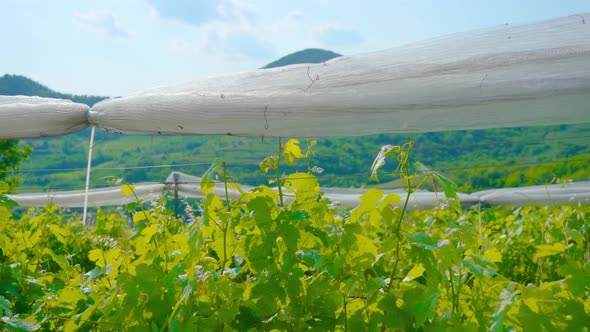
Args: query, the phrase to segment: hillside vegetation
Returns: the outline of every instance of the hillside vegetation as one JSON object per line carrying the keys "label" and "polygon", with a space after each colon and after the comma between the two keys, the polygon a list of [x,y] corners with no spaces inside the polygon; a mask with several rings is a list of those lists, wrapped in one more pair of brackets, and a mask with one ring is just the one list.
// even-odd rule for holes
{"label": "hillside vegetation", "polygon": [[63,93],[57,92],[35,81],[20,75],[12,75],[6,74],[0,78],[0,95],[12,95],[37,96],[49,98],[69,99],[75,102],[87,104],[87,105],[91,106],[100,101],[107,98],[103,96],[77,95]]}
{"label": "hillside vegetation", "polygon": [[342,55],[331,51],[319,49],[306,49],[285,56],[262,67],[262,69],[265,69],[278,67],[295,64],[314,63],[321,63],[333,59]]}
{"label": "hillside vegetation", "polygon": [[[550,183],[556,178],[579,180],[588,178],[590,167],[589,124],[462,131],[414,134],[415,147],[414,159],[439,170],[458,183],[461,189],[467,191],[508,186],[518,186]],[[276,152],[278,139],[268,139],[215,136],[173,137],[117,135],[98,130],[93,161],[93,186],[105,185],[104,176],[119,176],[130,182],[152,181],[163,182],[171,171],[178,171],[198,175],[203,173],[213,159],[217,157],[227,160],[228,172],[244,184],[256,184],[267,183],[268,179],[260,175],[258,164],[268,155]],[[24,181],[19,191],[61,190],[82,189],[84,182],[89,130],[62,137],[25,140],[35,149],[30,158],[22,165],[23,169],[44,170],[20,173]],[[410,139],[410,135],[382,134],[359,137],[341,137],[319,138],[315,148],[314,164],[325,170],[318,175],[323,186],[359,187],[377,185],[369,179],[369,166],[383,144],[402,144]],[[0,80],[0,94],[18,94],[71,99],[91,105],[106,97],[70,95],[56,92],[32,80],[16,75],[5,75]],[[291,54],[267,65],[265,68],[298,63],[325,61],[339,55],[330,51],[309,49]],[[381,188],[396,186],[398,182],[384,176]],[[287,171],[301,170],[307,166],[302,163],[295,165]],[[173,164],[191,164],[183,167],[161,167]],[[154,165],[158,168],[134,168]],[[47,171],[47,169],[67,169],[62,171]]]}

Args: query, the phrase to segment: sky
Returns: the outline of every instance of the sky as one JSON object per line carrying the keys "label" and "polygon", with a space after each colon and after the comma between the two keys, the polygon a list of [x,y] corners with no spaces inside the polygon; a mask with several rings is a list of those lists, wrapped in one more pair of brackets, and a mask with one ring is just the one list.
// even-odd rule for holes
{"label": "sky", "polygon": [[183,81],[256,69],[287,54],[307,48],[323,48],[347,55],[378,51],[452,33],[497,26],[507,23],[524,23],[590,11],[589,0],[320,0],[35,0],[0,0],[0,74],[15,74],[27,76],[59,92],[111,96],[121,96],[146,89]]}

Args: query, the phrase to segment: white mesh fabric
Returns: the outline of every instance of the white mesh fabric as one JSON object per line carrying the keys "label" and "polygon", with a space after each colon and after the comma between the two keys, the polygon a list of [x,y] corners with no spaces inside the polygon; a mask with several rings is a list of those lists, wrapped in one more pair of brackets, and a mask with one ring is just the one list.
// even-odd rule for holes
{"label": "white mesh fabric", "polygon": [[[51,204],[61,207],[84,207],[84,190],[77,190],[75,191],[49,192],[45,193],[27,193],[10,195],[6,195],[21,205],[19,206],[30,207],[39,207]],[[121,186],[107,188],[93,189],[89,191],[88,200],[88,206],[92,207],[124,205],[137,200],[134,195],[127,197],[121,191]],[[142,184],[136,184],[134,190],[136,196],[145,201],[151,201],[161,197],[166,186],[162,184],[153,184],[146,183]]]}
{"label": "white mesh fabric", "polygon": [[590,121],[590,47],[590,14],[586,13],[527,25],[506,25],[498,28],[458,34],[368,54],[337,58],[322,64],[296,65],[199,80],[153,89],[123,98],[109,100],[96,104],[89,113],[90,121],[108,130],[127,133],[175,135],[202,135],[279,136],[283,137],[361,135],[391,132],[418,132],[580,123]]}
{"label": "white mesh fabric", "polygon": [[[482,203],[494,206],[498,205],[519,206],[561,204],[590,204],[590,181],[542,186],[535,186],[486,190],[470,194],[462,193],[457,193],[463,207],[467,208]],[[149,201],[161,197],[164,193],[177,191],[179,196],[189,198],[200,198],[205,197],[200,187],[201,178],[178,172],[171,172],[164,184],[150,183],[140,183],[135,185],[135,194],[144,201]],[[42,193],[32,193],[7,195],[22,206],[44,206],[50,203],[64,207],[83,207],[84,191],[73,191]],[[89,191],[89,206],[99,206],[122,205],[136,200],[134,196],[127,197],[120,192],[121,186],[109,188],[93,189]],[[360,198],[367,190],[365,189],[321,188],[323,196],[342,208],[355,207],[360,203]],[[409,210],[420,210],[433,208],[440,201],[445,199],[444,193],[420,190],[411,195],[408,206]],[[223,183],[217,182],[211,192],[225,199],[225,189]],[[230,199],[236,199],[240,198],[240,192],[229,185],[228,192]],[[400,195],[403,201],[406,195],[405,191],[399,190],[383,190],[385,195],[392,193]],[[285,202],[291,202],[293,194],[284,188]],[[253,190],[251,186],[240,185],[241,190],[247,192]]]}
{"label": "white mesh fabric", "polygon": [[471,194],[480,198],[481,202],[489,205],[496,206],[502,205],[513,206],[547,205],[574,204],[590,204],[590,182],[578,182],[567,184],[557,184],[545,186],[535,186],[516,188],[510,188],[496,189],[479,192]]}
{"label": "white mesh fabric", "polygon": [[75,103],[69,100],[34,97],[22,96],[0,96],[0,139],[25,138],[66,135],[86,128],[89,124],[86,117],[89,107],[84,104]]}

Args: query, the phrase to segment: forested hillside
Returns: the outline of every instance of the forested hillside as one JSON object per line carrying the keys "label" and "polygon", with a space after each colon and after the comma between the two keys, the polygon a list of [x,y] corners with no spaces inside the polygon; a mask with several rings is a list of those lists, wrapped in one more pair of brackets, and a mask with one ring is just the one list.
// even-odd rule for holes
{"label": "forested hillside", "polygon": [[[439,170],[457,182],[463,191],[549,183],[557,178],[578,180],[587,179],[590,172],[590,124],[462,131],[416,134],[412,137],[415,143],[413,159]],[[97,130],[93,163],[93,186],[105,185],[105,177],[112,176],[123,177],[127,182],[164,181],[170,172],[177,171],[198,175],[205,171],[212,160],[217,157],[228,161],[228,172],[239,181],[248,184],[260,184],[269,181],[259,169],[259,164],[267,155],[276,154],[278,139],[205,136],[188,137],[124,136]],[[22,166],[23,183],[19,191],[61,190],[82,189],[84,182],[89,130],[63,137],[24,140],[34,148],[33,154]],[[360,137],[318,138],[313,163],[325,171],[318,175],[323,186],[355,187],[377,185],[368,178],[372,160],[383,144],[402,144],[410,139],[410,135],[383,134]],[[6,75],[0,78],[0,94],[18,94],[70,99],[91,105],[106,97],[73,95],[56,92],[41,84],[18,75]],[[266,68],[297,63],[325,61],[339,55],[329,51],[309,49],[286,56],[264,67]],[[380,187],[396,186],[397,182],[388,183],[391,179],[383,178]],[[304,162],[287,171],[301,170],[307,167]],[[166,165],[186,165],[181,167],[170,167]],[[302,147],[307,143],[302,139]]]}
{"label": "forested hillside", "polygon": [[0,95],[14,95],[37,96],[51,98],[69,99],[79,103],[83,103],[91,106],[107,97],[100,96],[75,95],[57,92],[35,81],[20,75],[12,75],[6,74],[0,78]]}
{"label": "forested hillside", "polygon": [[285,56],[262,67],[262,69],[265,69],[278,67],[295,64],[312,63],[319,63],[327,61],[342,55],[331,51],[319,49],[306,49]]}

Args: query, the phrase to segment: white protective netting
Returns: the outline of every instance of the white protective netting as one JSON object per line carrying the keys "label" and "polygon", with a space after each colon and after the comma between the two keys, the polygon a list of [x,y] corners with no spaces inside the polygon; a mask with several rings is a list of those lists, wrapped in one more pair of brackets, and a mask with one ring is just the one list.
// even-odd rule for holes
{"label": "white protective netting", "polygon": [[89,113],[89,121],[107,130],[126,133],[174,135],[219,135],[304,137],[309,136],[348,136],[395,132],[419,132],[582,123],[590,120],[590,12],[526,25],[505,25],[498,28],[457,34],[368,54],[337,58],[322,64],[296,65],[199,80],[153,89],[127,97],[108,100],[95,105]]}
{"label": "white protective netting", "polygon": [[[94,207],[123,205],[134,202],[138,199],[145,201],[152,201],[162,197],[166,186],[164,184],[150,183],[142,183],[134,186],[134,191],[135,195],[127,196],[121,192],[121,186],[105,188],[95,189],[90,190],[88,196],[88,207]],[[74,191],[48,192],[46,193],[27,193],[11,195],[6,196],[17,202],[20,206],[27,207],[40,207],[49,205],[49,204],[67,208],[84,207],[85,190],[76,190]]]}
{"label": "white protective netting", "polygon": [[0,139],[25,138],[52,136],[61,136],[81,130],[89,126],[87,119],[88,106],[84,104],[75,103],[69,100],[23,96],[0,96]]}
{"label": "white protective netting", "polygon": [[[556,204],[590,204],[590,182],[579,182],[577,183],[559,184],[518,188],[511,188],[497,189],[478,192],[471,194],[457,193],[463,207],[469,207],[481,203],[493,206],[522,206]],[[167,192],[177,192],[179,197],[192,198],[200,198],[205,197],[200,187],[201,178],[173,171],[163,184],[150,183],[136,184],[134,191],[136,196],[145,201],[155,200],[161,197]],[[84,191],[66,191],[45,193],[6,195],[22,206],[37,207],[52,204],[63,207],[82,207],[84,200]],[[90,190],[88,197],[88,206],[105,206],[126,204],[135,200],[135,196],[128,197],[121,193],[121,186],[109,188],[95,189]],[[322,188],[323,197],[333,202],[335,207],[347,208],[357,206],[366,190],[360,189]],[[410,210],[430,209],[436,206],[437,202],[444,201],[445,197],[443,193],[438,192],[418,191],[411,195],[408,206]],[[221,198],[225,198],[225,189],[223,183],[217,183],[211,191]],[[231,200],[241,197],[239,191],[230,186],[227,193]],[[395,193],[405,198],[406,193],[402,190],[383,190],[384,194]],[[285,189],[287,203],[291,202],[293,194]],[[251,191],[253,187],[239,185],[242,191]]]}
{"label": "white protective netting", "polygon": [[504,205],[509,206],[540,205],[544,205],[553,204],[557,205],[564,204],[590,204],[590,182],[587,181],[583,182],[578,182],[545,186],[535,186],[516,188],[506,188],[483,191],[471,194],[478,197],[482,203],[494,206]]}

